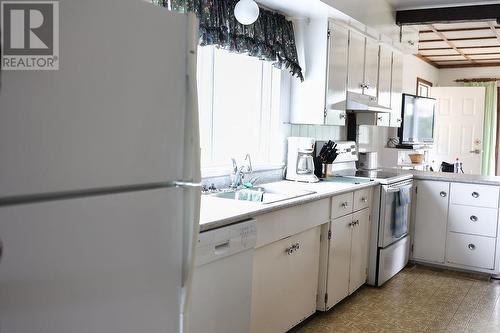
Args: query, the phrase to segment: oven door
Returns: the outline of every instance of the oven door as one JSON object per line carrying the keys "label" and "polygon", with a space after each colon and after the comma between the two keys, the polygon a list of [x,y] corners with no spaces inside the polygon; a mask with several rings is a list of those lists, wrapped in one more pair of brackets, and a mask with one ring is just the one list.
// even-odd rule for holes
{"label": "oven door", "polygon": [[411,203],[411,196],[412,180],[388,185],[383,185],[381,190],[380,213],[379,242],[378,246],[384,248],[392,244],[406,236],[409,231],[409,227]]}

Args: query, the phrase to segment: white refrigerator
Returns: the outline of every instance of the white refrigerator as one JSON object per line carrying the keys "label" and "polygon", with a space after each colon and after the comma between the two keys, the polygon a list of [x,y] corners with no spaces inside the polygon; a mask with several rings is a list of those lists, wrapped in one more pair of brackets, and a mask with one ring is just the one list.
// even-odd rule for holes
{"label": "white refrigerator", "polygon": [[1,76],[0,99],[0,333],[169,333],[186,332],[183,317],[187,314],[194,245],[197,236],[200,194],[199,142],[196,88],[196,20],[190,15],[174,13],[141,0],[64,0],[59,3],[60,69],[55,71],[2,71]]}

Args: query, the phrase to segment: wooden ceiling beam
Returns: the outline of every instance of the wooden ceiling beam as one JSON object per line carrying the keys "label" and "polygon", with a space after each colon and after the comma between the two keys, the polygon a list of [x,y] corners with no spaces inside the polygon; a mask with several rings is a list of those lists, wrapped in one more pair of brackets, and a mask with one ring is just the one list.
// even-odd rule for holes
{"label": "wooden ceiling beam", "polygon": [[440,68],[459,68],[478,67],[496,67],[500,66],[500,62],[495,62],[490,63],[476,63],[472,64],[472,63],[462,64],[444,65],[440,65],[436,67]]}
{"label": "wooden ceiling beam", "polygon": [[497,39],[500,43],[500,32],[496,30],[496,28],[492,22],[488,22],[488,24],[493,34]]}
{"label": "wooden ceiling beam", "polygon": [[[490,27],[476,27],[472,28],[463,28],[443,29],[436,29],[440,32],[452,32],[471,31],[486,31],[490,30]],[[433,31],[431,30],[422,30],[418,32],[421,33],[433,33]],[[496,29],[500,29],[500,26],[498,26],[494,28]],[[492,23],[491,23],[492,25],[494,24]]]}
{"label": "wooden ceiling beam", "polygon": [[[422,54],[422,56],[429,57],[442,57],[457,56],[461,54],[459,54]],[[483,53],[465,53],[468,55],[474,57],[472,56],[485,55],[500,55],[500,52],[487,52]]]}
{"label": "wooden ceiling beam", "polygon": [[481,5],[448,7],[405,10],[400,10],[396,11],[396,22],[399,26],[406,25],[420,25],[440,23],[446,23],[474,21],[499,20],[500,18],[500,4],[489,4],[485,5]]}
{"label": "wooden ceiling beam", "polygon": [[[434,62],[438,64],[438,65],[443,62],[463,62],[468,60],[460,59],[448,59],[450,60],[444,59],[440,59],[442,60],[435,60]],[[482,59],[472,59],[470,60],[482,61],[486,61],[499,62],[500,60],[500,58],[486,58]]]}
{"label": "wooden ceiling beam", "polygon": [[434,62],[430,60],[424,56],[420,55],[421,54],[416,54],[415,56],[420,59],[429,64],[437,68],[439,68],[439,66]]}
{"label": "wooden ceiling beam", "polygon": [[[477,40],[486,40],[497,39],[497,37],[495,36],[482,36],[480,37],[474,37],[454,38],[448,38],[449,41],[458,41]],[[443,40],[439,39],[429,39],[427,40],[419,40],[419,43],[432,42],[439,42]],[[436,30],[439,33],[445,35],[437,30]]]}
{"label": "wooden ceiling beam", "polygon": [[[485,45],[481,46],[466,46],[456,47],[459,49],[471,49],[494,48],[500,48],[500,45]],[[454,49],[451,47],[439,47],[437,48],[419,48],[419,51],[440,50],[445,50]]]}
{"label": "wooden ceiling beam", "polygon": [[431,23],[428,27],[437,35],[452,48],[457,52],[461,54],[465,59],[472,63],[474,63],[474,61],[461,50],[456,47],[454,43],[447,39],[447,37],[442,33],[436,30],[436,29]]}

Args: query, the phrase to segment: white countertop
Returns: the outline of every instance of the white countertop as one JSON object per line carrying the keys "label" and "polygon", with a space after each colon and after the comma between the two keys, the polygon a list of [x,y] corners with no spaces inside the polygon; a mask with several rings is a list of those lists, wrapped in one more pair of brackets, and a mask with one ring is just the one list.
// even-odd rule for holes
{"label": "white countertop", "polygon": [[[278,202],[266,204],[253,202],[219,198],[212,195],[202,195],[201,201],[200,218],[200,232],[218,228],[248,219],[259,215],[325,198],[344,193],[376,185],[380,183],[376,181],[360,184],[350,184],[324,181],[317,183],[303,183],[287,181],[281,181],[271,184],[286,192],[287,187],[291,192],[299,190],[315,191],[316,193]],[[383,170],[394,172],[398,174],[412,174],[414,179],[456,182],[500,186],[500,176],[486,176],[466,174],[461,174],[437,172],[428,172],[413,170],[408,170],[385,168]]]}
{"label": "white countertop", "polygon": [[294,206],[348,192],[380,184],[375,181],[359,184],[350,184],[324,181],[317,183],[302,183],[287,181],[272,183],[272,187],[277,187],[284,191],[288,188],[290,192],[298,190],[305,190],[317,192],[312,194],[268,204],[219,198],[209,194],[201,196],[200,223],[200,232],[225,226],[263,214],[293,206]]}
{"label": "white countertop", "polygon": [[500,176],[485,176],[469,174],[455,173],[431,172],[422,171],[414,170],[404,170],[400,172],[412,173],[414,179],[429,180],[444,181],[455,182],[468,183],[490,185],[500,185]]}

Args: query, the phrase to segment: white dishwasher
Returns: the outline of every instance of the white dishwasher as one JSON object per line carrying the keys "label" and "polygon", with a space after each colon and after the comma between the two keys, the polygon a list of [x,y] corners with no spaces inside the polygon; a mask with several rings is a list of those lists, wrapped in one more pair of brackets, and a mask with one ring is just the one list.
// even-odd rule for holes
{"label": "white dishwasher", "polygon": [[250,333],[253,255],[256,242],[256,220],[248,220],[231,226],[200,233],[196,251],[196,262],[193,277],[192,296],[189,333]]}

